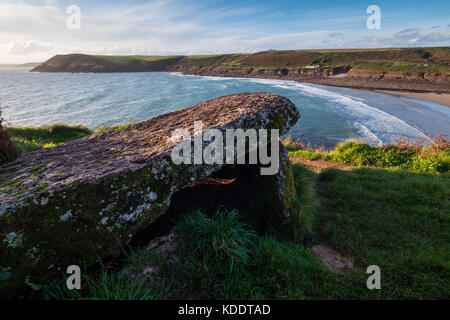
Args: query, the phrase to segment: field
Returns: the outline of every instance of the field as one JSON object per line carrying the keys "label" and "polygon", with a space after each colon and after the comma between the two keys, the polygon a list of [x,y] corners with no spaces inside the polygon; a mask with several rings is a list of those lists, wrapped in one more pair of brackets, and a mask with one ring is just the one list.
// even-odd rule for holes
{"label": "field", "polygon": [[[63,273],[60,279],[32,293],[29,298],[58,299],[176,299],[181,298],[216,299],[448,299],[450,290],[450,242],[449,165],[450,149],[448,141],[440,137],[430,146],[409,145],[405,142],[378,148],[361,143],[347,142],[330,151],[308,148],[288,139],[285,144],[289,151],[297,193],[294,203],[290,225],[281,233],[278,228],[258,234],[246,220],[244,212],[217,209],[216,215],[208,216],[199,211],[188,212],[175,222],[174,237],[167,237],[165,249],[161,251],[148,251],[144,242],[126,249],[120,258],[103,260],[83,273],[85,285],[81,291],[67,291]],[[41,128],[8,128],[8,132],[19,142],[24,152],[61,143],[94,133],[83,127],[58,125]],[[381,271],[381,289],[369,290],[366,286],[368,275],[365,271],[369,265],[378,265]]]}

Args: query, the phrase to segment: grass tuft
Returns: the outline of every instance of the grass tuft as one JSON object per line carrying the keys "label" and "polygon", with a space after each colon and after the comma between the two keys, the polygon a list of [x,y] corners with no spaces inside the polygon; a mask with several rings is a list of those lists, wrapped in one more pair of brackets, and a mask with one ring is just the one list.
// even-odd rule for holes
{"label": "grass tuft", "polygon": [[284,238],[281,234],[280,236],[284,239],[296,242],[309,243],[313,240],[316,221],[316,215],[318,210],[320,210],[320,204],[317,198],[316,187],[315,187],[317,178],[315,174],[302,165],[296,163],[292,163],[291,167],[294,177],[294,181],[296,189],[296,194],[291,204],[290,214],[287,225],[284,229]]}
{"label": "grass tuft", "polygon": [[42,296],[44,300],[151,300],[161,298],[161,296],[156,295],[149,289],[145,278],[137,279],[133,278],[129,275],[123,272],[113,273],[103,269],[96,278],[91,278],[87,276],[82,277],[82,290],[68,290],[66,284],[65,278],[59,282],[50,284],[43,289]]}
{"label": "grass tuft", "polygon": [[231,262],[238,261],[246,263],[249,259],[249,250],[254,244],[256,233],[248,228],[246,224],[242,222],[236,210],[228,212],[220,210],[212,217],[208,217],[199,211],[193,213],[186,216],[177,226],[176,231],[187,251],[197,259],[200,259],[205,262],[222,262],[227,260]]}

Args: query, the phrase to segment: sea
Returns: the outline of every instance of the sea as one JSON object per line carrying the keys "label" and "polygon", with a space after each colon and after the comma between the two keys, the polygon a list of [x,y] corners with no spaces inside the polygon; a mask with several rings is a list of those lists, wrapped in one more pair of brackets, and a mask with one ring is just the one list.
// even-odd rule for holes
{"label": "sea", "polygon": [[301,118],[288,134],[294,139],[303,143],[331,148],[343,140],[359,140],[375,145],[393,143],[400,139],[429,142],[431,137],[439,135],[450,135],[450,108],[443,105],[369,91],[304,83],[293,81],[262,79],[252,79],[183,75],[179,73],[159,72],[83,74],[61,73],[39,73],[29,72],[30,68],[0,68],[0,108],[7,125],[12,126],[39,126],[57,123],[72,124],[82,124],[93,130],[106,125],[122,124],[139,121],[182,108],[191,106],[215,97],[242,92],[270,92],[289,98],[299,110]]}

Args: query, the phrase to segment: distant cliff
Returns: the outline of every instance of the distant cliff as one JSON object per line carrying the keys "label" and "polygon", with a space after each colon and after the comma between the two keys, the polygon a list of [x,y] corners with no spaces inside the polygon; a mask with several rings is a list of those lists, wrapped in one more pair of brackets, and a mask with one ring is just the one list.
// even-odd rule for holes
{"label": "distant cliff", "polygon": [[158,57],[154,56],[101,56],[78,54],[70,54],[66,55],[57,55],[50,59],[42,63],[31,70],[33,72],[61,72],[84,73],[128,72],[138,72],[163,71],[176,64],[185,57],[179,56]]}
{"label": "distant cliff", "polygon": [[0,67],[5,68],[11,67],[12,68],[16,68],[21,67],[25,68],[26,67],[33,68],[41,64],[41,62],[27,62],[29,63],[17,64],[0,64]]}
{"label": "distant cliff", "polygon": [[255,53],[228,54],[191,56],[107,56],[76,54],[58,55],[39,65],[30,71],[45,72],[93,72],[97,73],[112,72],[178,71],[186,74],[279,79],[294,80],[340,86],[346,86],[355,88],[450,92],[450,47],[436,47],[432,48],[365,49],[327,50],[295,50],[277,51],[273,50]]}

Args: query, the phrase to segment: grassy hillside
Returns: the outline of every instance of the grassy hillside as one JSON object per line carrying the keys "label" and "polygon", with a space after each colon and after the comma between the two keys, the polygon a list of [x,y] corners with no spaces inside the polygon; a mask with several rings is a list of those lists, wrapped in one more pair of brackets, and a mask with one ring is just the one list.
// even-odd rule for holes
{"label": "grassy hillside", "polygon": [[366,49],[318,50],[291,50],[277,51],[273,50],[255,53],[185,56],[106,56],[77,54],[63,55],[58,55],[36,67],[33,71],[59,72],[63,71],[70,72],[103,72],[138,71],[165,71],[194,69],[215,70],[263,70],[270,71],[284,69],[288,71],[310,70],[308,66],[316,66],[321,70],[333,70],[337,68],[362,73],[387,72],[408,75],[422,74],[435,76],[450,75],[450,47],[434,47],[432,48]]}
{"label": "grassy hillside", "polygon": [[427,67],[422,66],[421,71],[430,72],[437,70],[441,71],[446,74],[450,74],[450,48],[418,48],[396,49],[372,49],[336,50],[272,51],[263,52],[250,55],[241,61],[241,67],[278,68],[285,68],[292,70],[311,65],[319,65],[321,69],[333,68],[345,65],[351,66],[352,70],[366,71],[397,72],[398,70],[397,65],[406,65],[418,67],[428,63]]}
{"label": "grassy hillside", "polygon": [[[416,173],[406,170],[372,168],[326,169],[317,174],[309,167],[293,162],[292,167],[300,201],[294,213],[300,220],[308,220],[310,231],[307,237],[300,240],[290,234],[258,234],[245,222],[245,213],[219,210],[215,216],[206,216],[201,211],[187,212],[175,226],[175,241],[168,244],[176,250],[158,253],[147,250],[145,244],[125,252],[121,262],[101,263],[95,271],[84,272],[83,287],[81,291],[66,289],[64,278],[45,287],[39,294],[46,299],[219,299],[447,299],[449,290],[450,252],[448,230],[450,226],[448,192],[450,185],[448,176]],[[317,245],[329,247],[337,256],[354,261],[353,265],[343,270],[335,270],[326,266],[314,252]],[[371,264],[381,268],[381,290],[369,290],[366,286],[367,276],[366,269]],[[292,226],[293,233],[303,231],[300,223]]]}
{"label": "grassy hillside", "polygon": [[162,71],[177,63],[183,57],[172,56],[168,57],[152,56],[107,56],[95,55],[73,54],[67,55],[58,55],[41,64],[31,71],[58,72],[128,72],[151,71]]}
{"label": "grassy hillside", "polygon": [[[372,147],[362,143],[343,143],[333,151],[312,150],[288,139],[285,143],[290,154],[297,193],[290,217],[291,223],[283,234],[277,232],[258,234],[245,222],[245,212],[219,210],[215,216],[206,216],[200,211],[186,212],[176,224],[174,241],[166,243],[167,251],[159,253],[146,250],[147,243],[125,250],[122,258],[101,262],[83,274],[82,290],[67,290],[64,277],[30,294],[33,298],[44,299],[294,299],[448,299],[450,290],[449,201],[450,180],[448,175],[450,148],[448,140],[438,139],[429,147],[401,144],[382,147]],[[39,148],[64,142],[94,133],[84,127],[56,125],[44,127],[7,128],[15,138]],[[315,249],[320,246],[329,249],[334,258],[351,260],[352,264],[340,270],[329,267]],[[381,290],[369,290],[366,286],[368,265],[378,265],[381,270]],[[320,162],[322,167],[319,171],[312,165],[304,165],[302,161]],[[120,130],[122,126],[100,130]]]}

